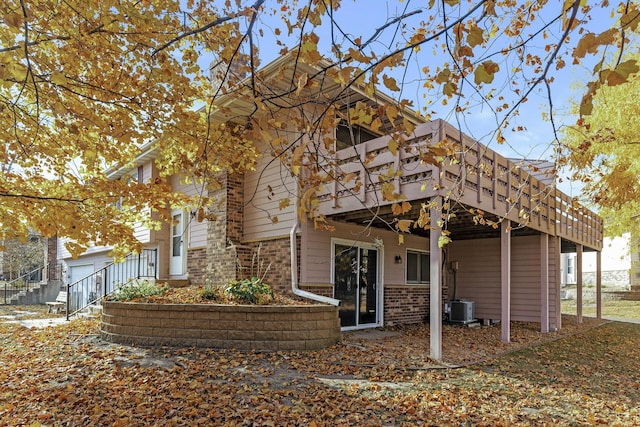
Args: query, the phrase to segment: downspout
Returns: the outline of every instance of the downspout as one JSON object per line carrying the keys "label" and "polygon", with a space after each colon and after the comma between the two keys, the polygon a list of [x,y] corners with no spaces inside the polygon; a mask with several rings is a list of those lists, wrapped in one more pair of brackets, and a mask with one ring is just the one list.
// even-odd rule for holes
{"label": "downspout", "polygon": [[340,305],[340,300],[316,294],[303,290],[298,287],[298,282],[297,273],[298,269],[297,256],[297,251],[296,232],[299,226],[300,222],[296,211],[295,222],[290,232],[290,243],[291,265],[291,271],[292,291],[295,295],[331,305],[338,306]]}

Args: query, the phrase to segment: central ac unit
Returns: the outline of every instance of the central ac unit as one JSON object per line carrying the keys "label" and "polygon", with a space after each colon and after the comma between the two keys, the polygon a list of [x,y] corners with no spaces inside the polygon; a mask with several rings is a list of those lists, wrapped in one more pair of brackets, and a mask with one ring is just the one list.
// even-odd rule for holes
{"label": "central ac unit", "polygon": [[474,301],[454,300],[450,302],[450,312],[449,321],[454,322],[461,322],[465,323],[474,321]]}

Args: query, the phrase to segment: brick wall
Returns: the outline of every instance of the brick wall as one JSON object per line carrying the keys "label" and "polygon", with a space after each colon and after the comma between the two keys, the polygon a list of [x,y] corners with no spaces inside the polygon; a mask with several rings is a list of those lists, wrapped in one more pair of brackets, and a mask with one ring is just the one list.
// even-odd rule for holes
{"label": "brick wall", "polygon": [[329,297],[333,297],[333,285],[331,284],[324,285],[320,284],[314,285],[300,285],[299,287],[304,290],[318,295]]}
{"label": "brick wall", "polygon": [[207,257],[207,248],[199,248],[197,249],[189,249],[187,257],[187,270],[190,283],[194,285],[204,285],[204,279],[208,262]]}
{"label": "brick wall", "polygon": [[[252,244],[251,257],[255,256],[253,269],[255,277],[258,260],[262,265],[259,271],[264,272],[269,265],[269,268],[264,277],[264,282],[270,285],[276,291],[283,293],[291,293],[291,270],[290,247],[290,238],[281,238]],[[249,277],[251,274],[251,269],[252,261],[250,260],[245,265],[246,269],[242,277]],[[298,249],[298,265],[300,251]],[[298,245],[301,238],[298,238]]]}
{"label": "brick wall", "polygon": [[429,287],[419,286],[385,286],[384,291],[384,322],[386,326],[390,326],[402,324],[423,323],[427,320],[429,315],[430,293]]}
{"label": "brick wall", "polygon": [[107,301],[103,305],[103,310],[100,334],[102,339],[123,344],[153,346],[160,345],[229,348],[244,350],[308,350],[325,348],[339,341],[340,337],[340,324],[337,307],[325,305],[275,306],[243,305],[235,306],[211,304],[155,304]]}
{"label": "brick wall", "polygon": [[219,177],[222,186],[219,190],[211,191],[208,196],[215,200],[214,208],[215,218],[208,221],[207,232],[207,247],[206,252],[207,262],[206,271],[202,274],[206,276],[207,282],[216,285],[222,285],[237,278],[237,257],[243,257],[242,249],[238,247],[242,238],[243,214],[243,194],[242,175],[232,175],[224,174]]}

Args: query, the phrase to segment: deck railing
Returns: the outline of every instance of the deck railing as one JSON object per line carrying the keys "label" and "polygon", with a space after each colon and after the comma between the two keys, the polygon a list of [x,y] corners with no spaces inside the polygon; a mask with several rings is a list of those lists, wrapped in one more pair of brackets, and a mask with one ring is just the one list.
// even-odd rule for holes
{"label": "deck railing", "polygon": [[6,305],[10,303],[14,296],[31,291],[43,283],[47,283],[54,280],[61,280],[62,276],[62,265],[56,262],[54,262],[47,265],[36,268],[12,280],[6,281],[2,284],[2,303]]}
{"label": "deck railing", "polygon": [[66,309],[67,319],[91,305],[96,303],[112,293],[119,287],[135,279],[157,279],[156,269],[157,263],[157,249],[144,249],[140,254],[130,254],[122,261],[110,264],[75,282],[67,284],[67,305]]}
{"label": "deck railing", "polygon": [[[512,161],[460,132],[449,124],[440,119],[417,127],[412,138],[393,154],[388,147],[390,136],[384,136],[335,153],[334,176],[351,176],[349,182],[333,182],[324,194],[320,194],[320,213],[327,215],[344,213],[393,203],[382,198],[381,187],[386,183],[392,184],[394,192],[404,195],[410,201],[430,198],[436,196],[446,196],[467,206],[510,220],[516,224],[570,240],[601,251],[604,234],[603,221],[599,216],[556,188],[552,176],[546,177],[536,166],[525,161]],[[455,154],[443,158],[438,166],[424,162],[422,158],[428,145],[447,140],[450,147],[455,147]]]}

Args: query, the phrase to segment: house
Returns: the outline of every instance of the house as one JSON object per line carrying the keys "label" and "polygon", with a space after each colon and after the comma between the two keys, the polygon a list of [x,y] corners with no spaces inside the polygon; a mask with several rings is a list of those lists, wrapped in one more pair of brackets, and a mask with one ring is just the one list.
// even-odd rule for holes
{"label": "house", "polygon": [[[635,256],[637,260],[637,253],[630,253],[630,233],[626,233],[621,236],[615,237],[605,237],[603,241],[601,275],[602,285],[615,290],[629,290],[632,281],[631,272],[634,271],[634,263],[630,260]],[[576,266],[577,262],[577,254],[573,253],[563,253],[561,260],[561,286],[576,284],[577,274]],[[584,284],[595,285],[597,268],[595,253],[585,254],[582,267],[582,280]]]}
{"label": "house", "polygon": [[[560,260],[562,252],[576,252],[579,263],[584,252],[595,251],[599,263],[603,237],[603,220],[554,187],[530,174],[524,165],[505,158],[441,120],[427,122],[407,109],[395,119],[409,122],[412,132],[404,137],[402,149],[390,149],[392,136],[363,126],[337,127],[334,148],[318,154],[317,167],[338,175],[355,176],[354,180],[324,184],[311,198],[295,176],[273,157],[283,152],[263,141],[257,144],[262,153],[253,172],[222,175],[223,187],[208,195],[220,202],[208,221],[195,222],[195,212],[172,211],[173,223],[160,230],[139,229],[138,239],[148,248],[157,251],[157,276],[161,279],[187,279],[195,285],[210,280],[220,284],[245,274],[256,254],[270,266],[264,280],[276,289],[327,303],[340,304],[340,318],[344,330],[430,321],[431,356],[441,359],[441,327],[446,305],[451,320],[481,319],[487,322],[499,321],[504,342],[510,339],[510,321],[538,321],[543,332],[561,327],[560,304]],[[340,94],[336,112],[359,102],[375,111],[377,106],[393,101],[382,93],[371,94],[354,86],[346,89],[314,68],[284,56],[264,67],[256,78],[264,93],[293,92],[300,75],[315,80],[298,109],[313,109]],[[70,283],[109,262],[106,248],[93,248],[74,261],[62,246],[58,252],[67,265]],[[238,120],[256,111],[252,102],[231,91],[217,100],[219,107],[210,117],[216,121]],[[153,144],[143,149],[135,168],[113,172],[114,179],[130,173],[144,181],[156,176]],[[424,162],[425,147],[445,141],[455,161]],[[314,227],[314,221],[297,215],[299,206],[315,212],[333,232]],[[394,202],[382,196],[390,188],[409,203],[400,215],[394,211]],[[193,184],[184,184],[177,175],[172,182],[174,190],[196,195],[202,189]],[[297,134],[296,139],[283,140],[288,144],[304,144],[306,136]]]}

